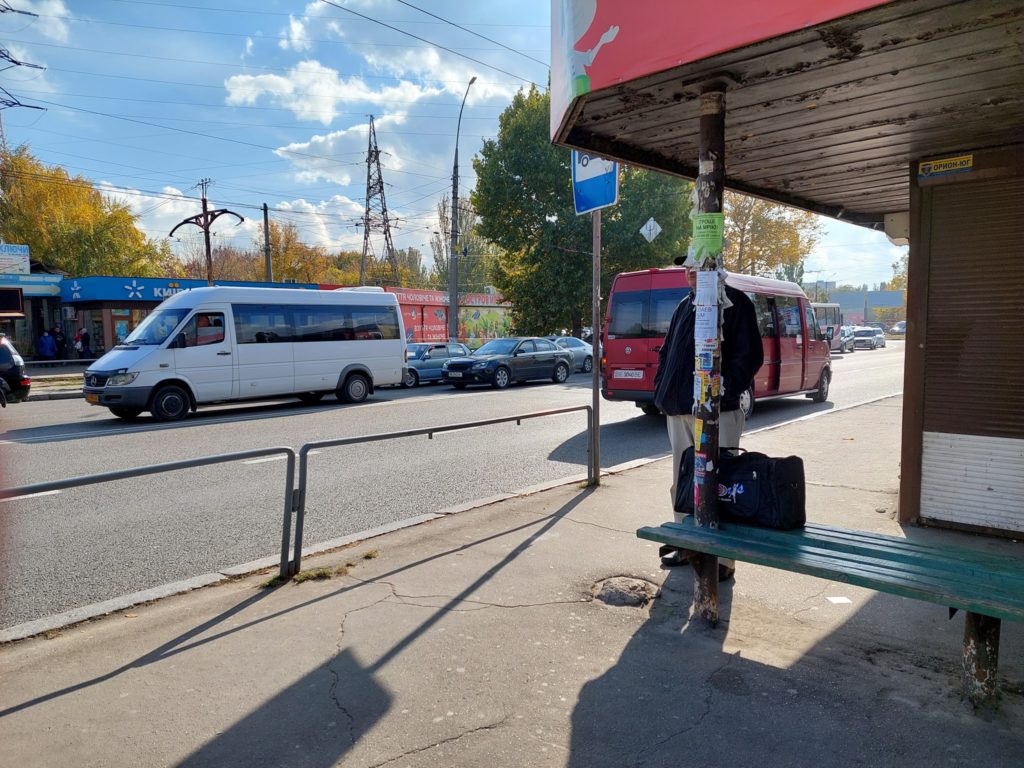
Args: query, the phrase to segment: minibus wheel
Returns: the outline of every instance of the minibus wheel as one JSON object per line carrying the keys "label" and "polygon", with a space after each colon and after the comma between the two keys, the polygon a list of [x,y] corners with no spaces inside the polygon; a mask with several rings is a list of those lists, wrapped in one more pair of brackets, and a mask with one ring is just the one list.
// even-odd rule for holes
{"label": "minibus wheel", "polygon": [[189,412],[191,403],[188,393],[179,386],[170,384],[163,386],[155,392],[151,403],[150,410],[154,418],[160,421],[175,421],[183,419]]}
{"label": "minibus wheel", "polygon": [[337,394],[339,400],[344,403],[361,403],[367,399],[369,392],[369,380],[362,374],[358,373],[354,373],[349,375],[340,389]]}
{"label": "minibus wheel", "polygon": [[813,402],[824,402],[828,399],[830,380],[830,375],[828,370],[823,370],[820,377],[818,388],[810,397]]}
{"label": "minibus wheel", "polygon": [[740,396],[739,403],[739,407],[743,414],[745,419],[749,419],[752,415],[754,410],[754,398],[752,388],[747,388]]}

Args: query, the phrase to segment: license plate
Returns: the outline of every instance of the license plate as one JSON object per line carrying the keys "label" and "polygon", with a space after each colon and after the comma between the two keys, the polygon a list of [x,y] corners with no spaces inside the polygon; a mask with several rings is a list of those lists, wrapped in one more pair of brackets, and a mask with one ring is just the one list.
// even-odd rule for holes
{"label": "license plate", "polygon": [[641,370],[634,370],[621,369],[613,371],[613,379],[642,379],[645,373]]}
{"label": "license plate", "polygon": [[85,399],[88,403],[93,404],[99,404],[99,396],[96,394],[86,394]]}
{"label": "license plate", "polygon": [[448,377],[451,378],[462,378],[463,374],[462,372],[450,371],[448,373]]}

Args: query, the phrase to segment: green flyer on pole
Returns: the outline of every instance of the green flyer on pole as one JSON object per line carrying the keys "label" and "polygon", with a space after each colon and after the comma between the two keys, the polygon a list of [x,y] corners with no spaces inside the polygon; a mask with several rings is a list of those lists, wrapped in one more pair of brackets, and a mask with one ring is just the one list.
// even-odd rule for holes
{"label": "green flyer on pole", "polygon": [[722,251],[724,235],[724,213],[701,213],[694,215],[692,226],[693,227],[692,242],[696,259],[700,262],[705,258],[715,256]]}

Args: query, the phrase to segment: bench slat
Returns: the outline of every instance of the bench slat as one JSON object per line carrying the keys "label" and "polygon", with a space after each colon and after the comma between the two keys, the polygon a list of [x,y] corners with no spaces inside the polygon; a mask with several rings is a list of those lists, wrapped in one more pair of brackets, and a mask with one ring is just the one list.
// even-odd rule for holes
{"label": "bench slat", "polygon": [[638,537],[683,548],[834,580],[1000,618],[1024,620],[1024,564],[1020,559],[952,546],[918,543],[892,536],[812,524],[800,531],[780,531],[730,523],[718,530],[698,528],[691,517],[682,522],[639,528]]}

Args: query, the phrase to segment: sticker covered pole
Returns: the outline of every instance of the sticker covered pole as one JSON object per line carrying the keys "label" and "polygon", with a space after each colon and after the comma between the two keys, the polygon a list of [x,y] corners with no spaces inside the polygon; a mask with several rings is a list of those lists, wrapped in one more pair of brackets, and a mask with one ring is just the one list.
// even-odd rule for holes
{"label": "sticker covered pole", "polygon": [[[701,94],[700,106],[698,176],[696,183],[697,211],[693,218],[693,260],[697,270],[695,305],[694,432],[694,501],[696,522],[701,527],[718,528],[717,488],[720,402],[722,389],[721,369],[722,310],[720,299],[724,289],[721,273],[724,225],[723,204],[725,172],[724,153],[725,91],[719,87],[710,87]],[[718,587],[718,557],[702,554],[694,559],[695,586],[694,595],[694,612],[713,625],[717,624],[719,616]]]}

